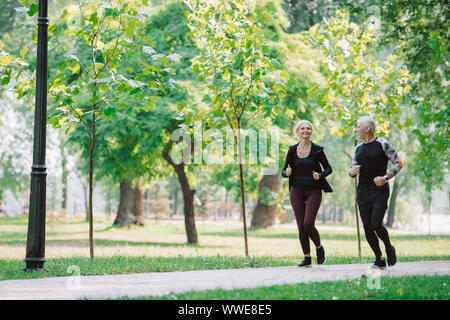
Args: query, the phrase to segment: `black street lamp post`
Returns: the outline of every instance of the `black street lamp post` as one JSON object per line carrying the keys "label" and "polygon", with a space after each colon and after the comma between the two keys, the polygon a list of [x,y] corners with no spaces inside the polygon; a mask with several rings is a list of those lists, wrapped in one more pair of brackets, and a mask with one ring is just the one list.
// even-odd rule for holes
{"label": "black street lamp post", "polygon": [[46,213],[46,175],[47,175],[45,162],[46,148],[46,127],[47,105],[47,66],[48,44],[48,0],[39,0],[38,31],[37,58],[36,81],[35,114],[33,152],[33,162],[31,174],[30,201],[27,239],[26,258],[26,271],[43,270],[45,259],[45,235]]}

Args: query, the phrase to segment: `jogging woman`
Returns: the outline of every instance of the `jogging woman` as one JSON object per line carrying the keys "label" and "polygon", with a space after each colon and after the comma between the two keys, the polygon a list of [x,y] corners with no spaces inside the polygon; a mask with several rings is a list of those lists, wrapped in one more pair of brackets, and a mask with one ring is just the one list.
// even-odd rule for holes
{"label": "jogging woman", "polygon": [[282,176],[289,179],[289,184],[290,200],[296,219],[301,247],[304,255],[304,260],[297,266],[302,267],[311,266],[311,256],[309,239],[311,239],[316,247],[317,261],[318,264],[323,264],[326,260],[325,250],[321,244],[320,236],[318,231],[315,226],[315,220],[321,203],[322,195],[322,189],[326,192],[332,192],[332,189],[325,178],[333,171],[326,157],[322,147],[312,142],[310,138],[313,132],[312,124],[306,120],[300,120],[294,128],[294,135],[299,138],[299,142],[289,148],[284,166],[282,170]]}

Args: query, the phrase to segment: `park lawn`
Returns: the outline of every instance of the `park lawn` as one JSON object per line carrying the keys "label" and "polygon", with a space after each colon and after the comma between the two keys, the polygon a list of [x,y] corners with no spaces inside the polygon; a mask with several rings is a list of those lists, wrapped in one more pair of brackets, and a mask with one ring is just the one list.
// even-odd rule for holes
{"label": "park lawn", "polygon": [[[187,244],[183,220],[163,221],[146,220],[145,227],[118,228],[112,227],[112,218],[102,217],[94,218],[95,258],[89,259],[88,224],[81,217],[59,218],[48,217],[46,232],[46,272],[23,273],[26,243],[27,216],[0,217],[0,280],[66,276],[72,275],[70,266],[78,266],[81,275],[92,275],[199,270],[256,267],[284,266],[297,264],[302,258],[297,230],[294,224],[277,225],[263,230],[249,230],[249,258],[245,258],[242,224],[234,222],[208,223],[197,222],[199,244],[194,245]],[[327,252],[327,264],[358,263],[372,263],[373,259],[371,251],[362,233],[362,259],[358,260],[357,239],[355,228],[347,228],[336,225],[323,225],[319,223],[318,228],[321,234],[322,242]],[[392,242],[397,250],[399,261],[450,260],[450,236],[435,236],[404,234],[391,230]]]}
{"label": "park lawn", "polygon": [[192,291],[184,293],[164,295],[159,297],[149,296],[144,296],[135,298],[123,297],[119,299],[126,300],[450,300],[450,276],[446,275],[444,276],[414,276],[392,277],[386,276],[380,277],[378,282],[367,278],[356,279],[348,280],[304,283],[284,285],[278,285],[266,287],[260,287],[249,289],[241,289],[227,290],[221,289],[197,291]]}

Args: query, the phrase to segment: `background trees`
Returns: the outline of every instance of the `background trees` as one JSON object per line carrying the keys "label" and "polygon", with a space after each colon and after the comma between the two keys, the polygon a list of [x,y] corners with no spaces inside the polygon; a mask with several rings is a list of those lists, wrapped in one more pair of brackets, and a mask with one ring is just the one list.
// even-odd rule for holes
{"label": "background trees", "polygon": [[[346,175],[354,143],[349,134],[358,115],[372,113],[378,120],[382,131],[400,153],[406,167],[393,183],[387,224],[393,226],[406,219],[408,203],[414,202],[410,195],[424,193],[423,203],[428,204],[432,188],[445,189],[448,178],[448,24],[448,4],[440,1],[385,1],[381,2],[304,0],[233,2],[227,7],[225,1],[196,11],[197,23],[191,22],[194,33],[190,32],[187,14],[192,10],[182,1],[65,1],[52,2],[50,21],[49,91],[50,95],[49,123],[65,135],[55,141],[57,172],[52,180],[58,192],[50,195],[57,206],[64,208],[72,196],[70,190],[65,200],[63,191],[68,172],[73,172],[76,158],[80,179],[93,191],[94,185],[101,186],[106,194],[116,195],[118,206],[107,209],[115,212],[114,226],[141,225],[146,195],[157,191],[150,184],[173,189],[159,193],[161,198],[170,194],[174,202],[174,182],[182,194],[187,243],[199,243],[200,238],[195,225],[196,200],[231,202],[240,202],[241,211],[251,215],[251,228],[263,228],[273,225],[282,210],[281,205],[289,203],[286,185],[277,172],[263,172],[268,165],[281,166],[288,146],[296,142],[291,131],[295,122],[302,118],[312,121],[316,128],[313,140],[325,146],[334,170],[328,179],[335,190],[331,197],[324,197],[324,204],[344,207],[345,222],[351,223],[353,203],[345,190],[352,186]],[[13,191],[18,199],[27,191],[28,168],[26,145],[31,139],[26,125],[32,111],[34,71],[34,53],[36,6],[32,0],[6,1],[0,17],[0,130],[1,134],[0,157],[0,195]],[[267,163],[240,163],[240,180],[234,165],[224,164],[177,162],[173,156],[185,147],[182,141],[171,140],[175,131],[180,130],[194,138],[195,126],[201,120],[203,133],[223,130],[231,124],[235,130],[238,149],[248,156],[251,147],[246,139],[239,143],[239,133],[272,128],[279,131],[279,157],[267,159]],[[216,132],[191,149],[191,157],[197,152],[209,155],[211,145],[220,135]],[[164,183],[175,173],[172,185]],[[203,206],[201,210],[213,212],[213,207]],[[225,31],[212,33],[223,27]],[[87,209],[94,215],[92,206]]]}
{"label": "background trees", "polygon": [[[82,126],[88,138],[89,148],[89,200],[90,246],[91,258],[94,258],[93,245],[93,199],[94,151],[96,143],[96,124],[101,119],[111,119],[111,115],[116,112],[117,108],[127,109],[128,114],[136,107],[147,109],[154,105],[150,100],[151,92],[148,87],[155,88],[159,86],[153,76],[147,77],[153,72],[160,71],[156,66],[145,72],[149,65],[144,65],[144,73],[137,75],[131,63],[125,68],[120,68],[130,55],[134,56],[141,46],[144,53],[148,47],[143,46],[139,38],[141,29],[145,22],[146,16],[141,12],[138,16],[138,10],[147,4],[147,1],[105,3],[101,1],[85,3],[79,0],[76,6],[70,5],[59,18],[64,21],[55,24],[54,33],[54,39],[59,44],[57,48],[64,52],[59,63],[59,71],[52,80],[49,91],[54,94],[55,106],[51,112],[50,123],[56,127],[63,127],[67,134],[78,125]],[[64,37],[65,43],[59,41],[58,36]],[[130,99],[138,105],[129,105]],[[146,91],[145,97],[140,91]]]}

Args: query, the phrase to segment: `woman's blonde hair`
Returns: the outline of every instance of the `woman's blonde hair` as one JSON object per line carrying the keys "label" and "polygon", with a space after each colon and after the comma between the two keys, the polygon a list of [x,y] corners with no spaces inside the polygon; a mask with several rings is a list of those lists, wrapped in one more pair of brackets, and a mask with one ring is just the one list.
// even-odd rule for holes
{"label": "woman's blonde hair", "polygon": [[306,120],[299,120],[301,121],[297,122],[293,129],[293,132],[294,136],[298,138],[299,139],[301,138],[298,136],[297,131],[300,127],[301,125],[305,123],[309,124],[310,128],[311,127],[313,133],[314,130],[312,125],[310,121]]}

